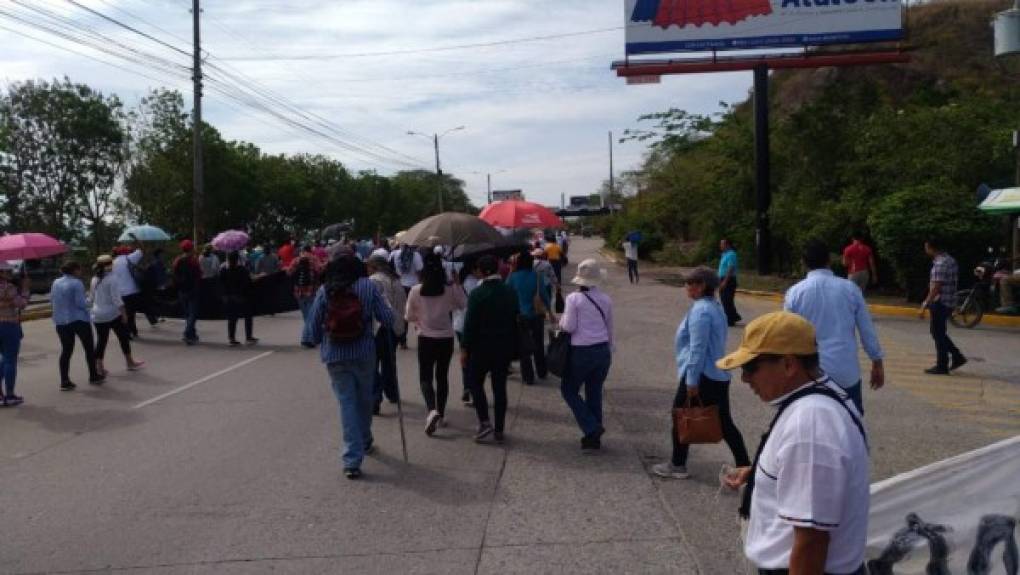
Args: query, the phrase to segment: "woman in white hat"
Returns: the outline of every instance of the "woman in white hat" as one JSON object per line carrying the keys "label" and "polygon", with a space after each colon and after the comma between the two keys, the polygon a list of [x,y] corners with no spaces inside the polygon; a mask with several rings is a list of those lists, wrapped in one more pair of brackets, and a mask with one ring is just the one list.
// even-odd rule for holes
{"label": "woman in white hat", "polygon": [[14,393],[15,388],[18,356],[23,335],[21,324],[21,311],[27,306],[29,298],[28,278],[27,274],[19,285],[13,281],[13,268],[8,262],[0,260],[0,377],[2,381],[0,388],[0,406],[16,406],[22,403],[23,399]]}
{"label": "woman in white hat", "polygon": [[117,288],[115,279],[111,273],[114,259],[108,255],[102,255],[97,258],[90,286],[91,316],[97,334],[96,355],[96,371],[104,376],[108,374],[104,364],[105,352],[111,330],[116,336],[127,363],[127,369],[131,372],[140,368],[145,362],[134,359],[131,348],[125,305]]}
{"label": "woman in white hat", "polygon": [[[602,402],[603,386],[610,370],[613,341],[613,311],[610,297],[597,287],[603,282],[604,274],[596,259],[587,259],[580,263],[576,275],[571,282],[580,288],[566,298],[565,308],[559,324],[560,329],[571,334],[571,347],[568,369],[561,383],[562,396],[572,411],[584,435],[581,440],[582,451],[591,453],[601,448],[601,437],[604,432]],[[584,398],[579,394],[583,385]]]}

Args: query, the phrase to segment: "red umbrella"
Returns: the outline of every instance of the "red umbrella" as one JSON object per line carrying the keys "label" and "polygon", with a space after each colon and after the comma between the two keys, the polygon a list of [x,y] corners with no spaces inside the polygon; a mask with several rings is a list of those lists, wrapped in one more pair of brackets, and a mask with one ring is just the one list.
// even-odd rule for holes
{"label": "red umbrella", "polygon": [[45,234],[39,233],[20,233],[0,237],[0,260],[22,260],[39,259],[62,254],[68,251],[68,247],[61,242]]}
{"label": "red umbrella", "polygon": [[559,228],[564,226],[562,220],[551,210],[541,205],[531,202],[520,200],[509,200],[490,204],[483,209],[479,217],[493,226],[507,228]]}

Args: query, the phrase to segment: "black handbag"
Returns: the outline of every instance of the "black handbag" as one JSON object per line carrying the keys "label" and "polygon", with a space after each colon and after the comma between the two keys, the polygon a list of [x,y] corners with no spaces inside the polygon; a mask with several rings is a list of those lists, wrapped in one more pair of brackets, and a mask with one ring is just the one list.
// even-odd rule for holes
{"label": "black handbag", "polygon": [[571,334],[567,332],[563,331],[554,332],[550,330],[550,336],[549,343],[547,347],[546,360],[548,371],[561,379],[565,377],[569,365],[571,346]]}

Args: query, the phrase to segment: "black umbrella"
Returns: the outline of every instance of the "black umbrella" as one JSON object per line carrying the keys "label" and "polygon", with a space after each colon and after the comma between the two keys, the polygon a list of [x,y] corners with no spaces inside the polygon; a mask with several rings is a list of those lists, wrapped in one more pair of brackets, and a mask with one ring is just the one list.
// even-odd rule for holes
{"label": "black umbrella", "polygon": [[337,223],[328,226],[322,230],[322,237],[325,239],[341,239],[352,231],[352,226],[348,223]]}
{"label": "black umbrella", "polygon": [[401,237],[401,243],[415,247],[450,246],[456,249],[461,246],[482,246],[493,247],[505,245],[505,240],[501,233],[488,223],[473,215],[453,212],[446,212],[423,220],[412,227]]}

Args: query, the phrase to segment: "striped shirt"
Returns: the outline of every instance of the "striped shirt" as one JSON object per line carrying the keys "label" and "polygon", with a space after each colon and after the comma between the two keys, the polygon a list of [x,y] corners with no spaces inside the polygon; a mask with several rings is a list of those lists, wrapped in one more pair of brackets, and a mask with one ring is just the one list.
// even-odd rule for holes
{"label": "striped shirt", "polygon": [[366,278],[359,278],[352,287],[361,302],[364,328],[362,335],[358,340],[350,343],[334,343],[325,330],[325,325],[329,304],[325,286],[320,287],[317,292],[303,330],[302,343],[320,345],[321,362],[328,364],[375,356],[375,346],[372,328],[373,318],[386,327],[393,327],[393,314],[383,297],[372,281]]}

